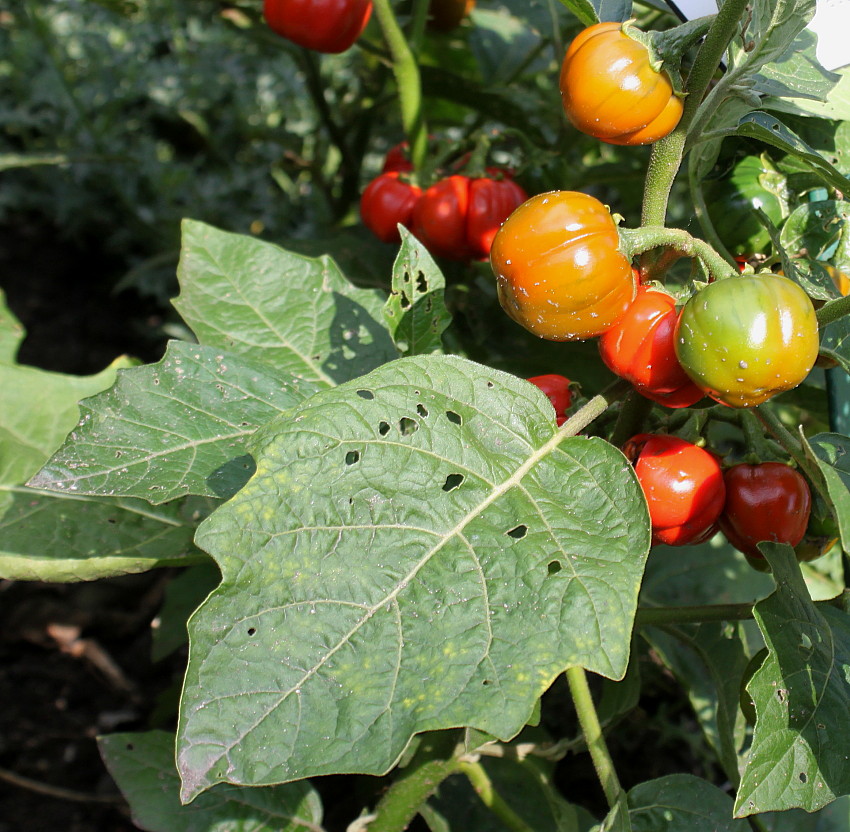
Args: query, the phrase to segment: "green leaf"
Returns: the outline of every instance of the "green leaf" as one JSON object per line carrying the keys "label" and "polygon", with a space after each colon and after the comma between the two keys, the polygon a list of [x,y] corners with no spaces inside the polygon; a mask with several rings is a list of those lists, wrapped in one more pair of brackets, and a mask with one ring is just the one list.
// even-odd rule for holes
{"label": "green leaf", "polygon": [[632,8],[632,0],[560,0],[586,27],[601,21],[624,22],[631,16]]}
{"label": "green leaf", "polygon": [[[827,101],[840,76],[835,73],[827,71],[818,61],[816,55],[817,36],[808,29],[803,29],[797,36],[794,42],[782,57],[762,67],[761,73],[756,82],[755,89],[770,96],[761,104],[766,109],[776,109],[798,113],[805,113],[805,106],[813,102],[820,104]],[[791,106],[787,99],[793,100],[798,106]]]}
{"label": "green leaf", "polygon": [[161,566],[181,566],[207,558],[192,545],[195,524],[183,516],[180,506],[170,505],[154,510],[142,500],[91,498],[49,494],[29,489],[0,485],[0,577],[15,580],[34,580],[56,582],[81,581],[141,572]]}
{"label": "green leaf", "polygon": [[[845,121],[850,120],[850,67],[844,67],[828,74],[834,77],[828,96],[825,100],[815,100],[804,98],[797,98],[792,95],[781,98],[768,98],[762,103],[765,109],[810,117]],[[792,71],[798,71],[804,68],[798,65],[809,59],[805,56],[794,61],[797,66],[787,68]],[[811,67],[806,75],[813,71]]]}
{"label": "green leaf", "polygon": [[382,292],[355,288],[329,257],[311,258],[288,252],[270,243],[245,236],[224,232],[199,222],[186,220],[183,224],[183,244],[178,272],[181,290],[173,304],[203,345],[239,354],[249,360],[269,364],[279,372],[327,387],[358,376],[398,356],[381,319]]}
{"label": "green leaf", "polygon": [[836,433],[822,433],[811,437],[806,442],[806,448],[823,475],[830,500],[835,511],[840,531],[843,550],[850,552],[850,438]]}
{"label": "green leaf", "polygon": [[168,583],[165,590],[164,601],[154,622],[151,626],[152,636],[151,657],[153,661],[159,661],[184,645],[188,642],[187,621],[191,615],[208,595],[220,582],[220,572],[214,563],[208,561],[188,568]]}
{"label": "green leaf", "polygon": [[322,832],[322,808],[319,796],[308,782],[299,782],[276,787],[252,789],[221,785],[199,798],[191,807],[182,806],[179,797],[180,781],[174,765],[174,735],[163,731],[151,731],[143,733],[120,733],[98,738],[98,743],[104,762],[130,805],[133,822],[147,832],[269,832]]}
{"label": "green leaf", "polygon": [[703,779],[687,774],[674,774],[639,784],[631,789],[628,794],[629,815],[633,832],[749,832],[750,828],[748,822],[732,818],[732,799],[720,789]]}
{"label": "green leaf", "polygon": [[836,800],[816,813],[810,814],[801,810],[789,810],[782,812],[759,814],[759,820],[764,832],[850,832],[850,798],[845,797]]}
{"label": "green leaf", "polygon": [[0,288],[0,364],[13,364],[19,347],[24,335],[24,328],[6,305],[5,293]]}
{"label": "green leaf", "polygon": [[356,381],[321,392],[257,434],[253,447],[258,470],[245,488],[201,525],[196,541],[220,563],[223,583],[191,619],[190,660],[180,719],[179,760],[185,800],[217,782],[267,784],[330,772],[387,772],[415,733],[463,725],[509,740],[528,722],[538,698],[564,669],[577,664],[614,679],[626,673],[637,593],[650,540],[646,504],[631,467],[616,448],[597,438],[563,438],[556,431],[549,399],[526,381],[453,356],[401,358]]}
{"label": "green leaf", "polygon": [[757,111],[745,115],[739,122],[735,131],[736,135],[752,138],[771,145],[794,156],[827,184],[838,189],[843,193],[850,192],[850,180],[845,177],[827,160],[775,117],[763,112]]}
{"label": "green leaf", "polygon": [[189,494],[229,498],[248,479],[254,464],[246,455],[246,439],[258,428],[319,389],[315,384],[297,379],[253,359],[211,348],[172,340],[161,362],[121,371],[113,388],[81,403],[82,422],[29,484],[33,487],[91,495],[139,497],[157,505]]}
{"label": "green leaf", "polygon": [[763,812],[801,808],[811,813],[850,791],[850,772],[844,743],[840,741],[850,707],[850,618],[844,611],[825,605],[815,607],[808,594],[791,546],[767,543],[759,545],[769,562],[776,582],[776,591],[754,607],[755,617],[770,653],[747,686],[757,714],[750,755],[744,770],[735,806],[735,816],[741,817]]}
{"label": "green leaf", "polygon": [[398,256],[394,265],[390,295],[384,307],[384,318],[399,354],[405,356],[442,352],[442,334],[452,321],[444,302],[445,284],[444,276],[424,246],[406,230],[401,228],[402,240]]}

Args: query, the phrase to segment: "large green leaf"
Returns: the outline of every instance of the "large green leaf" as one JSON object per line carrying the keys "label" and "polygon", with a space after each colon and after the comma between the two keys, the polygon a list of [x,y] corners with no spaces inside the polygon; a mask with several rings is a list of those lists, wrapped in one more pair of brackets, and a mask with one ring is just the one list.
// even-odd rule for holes
{"label": "large green leaf", "polygon": [[845,611],[826,605],[815,606],[809,597],[791,546],[767,543],[760,545],[771,566],[777,584],[775,592],[755,606],[755,616],[770,652],[748,685],[757,716],[752,745],[735,804],[735,815],[741,817],[762,812],[801,808],[811,812],[850,792],[850,768],[847,764],[847,750],[842,738],[850,708],[850,618]]}
{"label": "large green leaf", "polygon": [[358,376],[398,356],[382,321],[383,294],[375,290],[358,289],[346,279],[332,259],[304,257],[255,238],[224,232],[199,222],[186,220],[183,224],[183,245],[178,270],[181,292],[173,303],[203,345],[226,350],[273,366],[276,370],[326,387]]}
{"label": "large green leaf", "polygon": [[212,348],[171,341],[161,362],[121,371],[113,388],[81,403],[82,422],[60,449],[29,483],[33,487],[91,495],[139,497],[157,505],[186,495],[229,497],[243,484],[254,465],[245,455],[245,441],[256,429],[317,390],[316,385],[296,379],[265,364]]}
{"label": "large green leaf", "polygon": [[99,748],[107,767],[130,805],[134,824],[148,832],[322,832],[322,806],[318,795],[311,785],[305,781],[270,788],[252,789],[221,785],[201,797],[190,807],[181,806],[179,796],[180,782],[174,763],[174,735],[163,731],[152,731],[144,733],[122,733],[98,738]]}
{"label": "large green leaf", "polygon": [[649,544],[648,510],[632,469],[619,451],[599,438],[564,438],[556,431],[549,399],[525,381],[456,357],[429,356],[397,360],[358,380],[318,394],[257,434],[252,447],[258,470],[245,488],[201,525],[196,541],[220,563],[223,581],[190,621],[190,659],[180,716],[178,761],[187,801],[216,782],[270,784],[321,773],[387,772],[416,732],[461,725],[477,728],[503,740],[514,736],[528,720],[540,695],[564,669],[577,664],[614,679],[625,674],[638,589]]}
{"label": "large green leaf", "polygon": [[810,437],[805,443],[813,460],[823,474],[829,498],[835,510],[843,548],[850,553],[850,438],[836,433],[823,433]]}

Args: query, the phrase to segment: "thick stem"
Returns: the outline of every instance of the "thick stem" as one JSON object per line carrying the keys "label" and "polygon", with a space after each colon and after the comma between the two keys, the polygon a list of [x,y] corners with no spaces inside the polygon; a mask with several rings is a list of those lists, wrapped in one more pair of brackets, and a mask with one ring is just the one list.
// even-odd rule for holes
{"label": "thick stem", "polygon": [[599,780],[609,806],[612,810],[618,807],[626,813],[626,796],[621,786],[605,741],[591,694],[586,674],[582,667],[571,667],[565,672],[572,697],[585,740]]}
{"label": "thick stem", "polygon": [[753,618],[753,603],[741,603],[739,604],[724,604],[682,607],[668,607],[648,608],[642,607],[637,610],[635,621],[635,628],[653,626],[667,626],[694,623],[704,623],[722,621],[747,620]]}
{"label": "thick stem", "polygon": [[427,132],[422,111],[422,92],[419,68],[414,55],[398,23],[389,0],[374,0],[374,10],[392,59],[392,69],[397,83],[401,112],[402,125],[410,147],[411,158],[415,170],[421,168],[425,161],[427,150]]}
{"label": "thick stem", "polygon": [[610,440],[611,444],[619,448],[630,438],[641,431],[646,418],[653,406],[653,402],[633,389],[625,398]]}
{"label": "thick stem", "polygon": [[697,53],[685,87],[686,96],[681,120],[675,129],[667,136],[654,144],[648,168],[642,213],[642,225],[664,225],[670,192],[684,155],[685,143],[706,90],[722,58],[727,46],[737,30],[737,26],[749,0],[726,0],[721,7]]}
{"label": "thick stem", "polygon": [[575,436],[603,413],[612,404],[628,393],[632,388],[629,382],[619,379],[591,399],[565,422],[558,430],[558,436]]}
{"label": "thick stem", "polygon": [[445,779],[459,770],[460,760],[455,753],[458,746],[458,733],[454,730],[429,733],[422,737],[420,746],[410,763],[404,768],[377,805],[374,815],[368,826],[369,832],[403,832],[408,826],[425,802]]}
{"label": "thick stem", "polygon": [[621,247],[628,256],[632,257],[655,248],[669,248],[683,256],[699,259],[715,279],[736,277],[739,272],[704,241],[694,237],[682,229],[674,229],[661,226],[645,226],[637,229],[619,228]]}
{"label": "thick stem", "polygon": [[459,766],[460,772],[466,775],[481,800],[506,827],[513,832],[534,832],[533,828],[529,825],[518,815],[513,810],[495,790],[493,784],[486,771],[480,762],[462,761]]}
{"label": "thick stem", "polygon": [[817,310],[817,318],[820,329],[832,322],[850,314],[850,296],[846,296],[841,298],[829,301]]}

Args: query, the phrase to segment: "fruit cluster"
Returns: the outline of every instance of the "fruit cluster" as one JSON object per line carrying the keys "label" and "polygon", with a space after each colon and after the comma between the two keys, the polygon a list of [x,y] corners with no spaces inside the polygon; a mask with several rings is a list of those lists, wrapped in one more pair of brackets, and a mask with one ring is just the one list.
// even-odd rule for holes
{"label": "fruit cluster", "polygon": [[457,173],[442,177],[423,190],[408,178],[413,166],[405,154],[405,142],[391,149],[386,156],[382,172],[365,188],[360,201],[361,218],[366,226],[382,241],[391,243],[400,241],[398,224],[408,228],[431,253],[442,258],[457,260],[486,259],[497,231],[508,216],[527,199],[527,194],[513,179],[509,171],[497,168],[488,168],[486,176],[472,177]]}

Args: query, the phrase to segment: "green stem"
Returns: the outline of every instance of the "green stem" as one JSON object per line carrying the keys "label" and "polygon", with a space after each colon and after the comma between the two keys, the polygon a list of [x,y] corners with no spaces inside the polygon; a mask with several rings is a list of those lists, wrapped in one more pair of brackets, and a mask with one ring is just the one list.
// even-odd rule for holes
{"label": "green stem", "polygon": [[828,324],[845,316],[850,314],[850,296],[846,296],[841,298],[829,301],[817,310],[817,318],[819,326],[822,330]]}
{"label": "green stem", "polygon": [[642,607],[638,608],[635,619],[635,627],[639,628],[651,626],[667,626],[694,623],[704,623],[722,621],[747,620],[753,618],[753,603],[743,603],[737,604],[725,604],[679,607],[660,607],[654,608]]}
{"label": "green stem", "polygon": [[459,771],[466,775],[481,800],[506,827],[513,832],[534,832],[534,829],[530,826],[517,814],[513,810],[495,790],[492,782],[483,766],[478,762],[464,761],[459,764]]}
{"label": "green stem", "polygon": [[707,243],[690,235],[687,231],[659,226],[647,226],[636,229],[620,228],[621,249],[630,257],[661,247],[671,249],[686,257],[697,258],[703,263],[711,275],[716,279],[736,277],[739,272],[711,248]]}
{"label": "green stem", "polygon": [[722,5],[697,53],[685,87],[686,96],[681,121],[670,134],[653,145],[647,175],[642,212],[642,225],[664,225],[671,188],[678,172],[684,155],[685,143],[704,95],[730,41],[736,32],[738,23],[749,0],[727,0]]}
{"label": "green stem", "polygon": [[627,394],[632,388],[630,383],[619,378],[607,388],[592,398],[566,421],[558,430],[558,434],[562,436],[575,436],[603,413],[612,404]]}
{"label": "green stem", "polygon": [[392,62],[392,68],[397,84],[400,103],[402,125],[410,147],[411,159],[416,170],[424,165],[427,152],[427,133],[422,110],[422,92],[419,68],[414,55],[398,23],[389,0],[374,0],[373,8],[389,50]]}
{"label": "green stem", "polygon": [[764,404],[753,408],[753,412],[759,420],[773,435],[786,452],[793,458],[813,486],[821,493],[828,505],[832,505],[832,501],[827,491],[822,474],[815,464],[811,462],[806,455],[800,442],[785,426],[771,407]]}
{"label": "green stem", "polygon": [[418,813],[419,809],[445,779],[459,770],[460,760],[455,752],[458,746],[458,732],[453,730],[428,733],[422,736],[420,746],[409,764],[404,768],[377,805],[373,818],[368,825],[369,832],[403,832]]}
{"label": "green stem", "polygon": [[609,806],[612,810],[618,807],[626,813],[626,797],[618,778],[602,732],[598,717],[592,698],[586,674],[582,667],[572,667],[566,670],[566,676],[581,728],[599,780]]}

